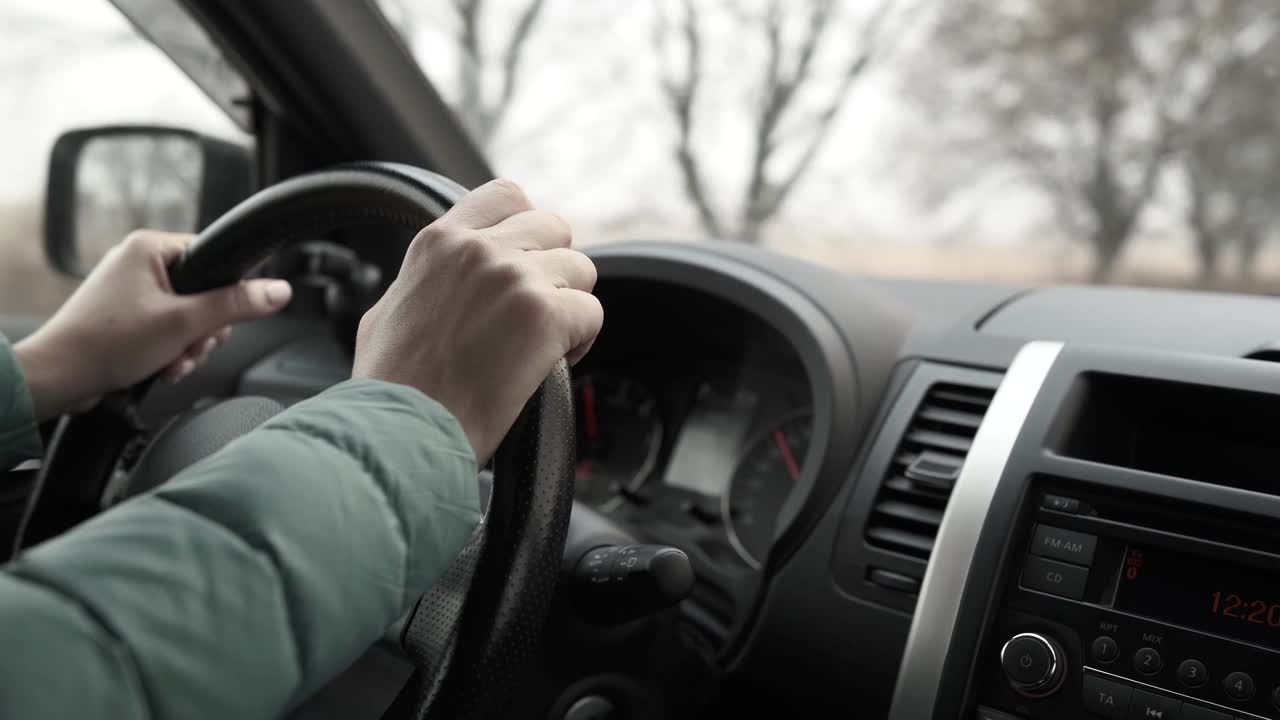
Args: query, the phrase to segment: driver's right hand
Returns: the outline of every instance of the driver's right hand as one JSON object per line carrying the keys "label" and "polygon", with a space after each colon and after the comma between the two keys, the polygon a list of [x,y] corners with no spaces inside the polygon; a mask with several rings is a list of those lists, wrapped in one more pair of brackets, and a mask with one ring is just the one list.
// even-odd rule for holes
{"label": "driver's right hand", "polygon": [[553,213],[535,209],[523,191],[509,180],[494,180],[465,195],[447,214],[421,231],[412,241],[399,272],[383,297],[363,315],[357,336],[353,376],[378,379],[412,386],[444,405],[458,419],[480,463],[488,460],[530,396],[562,357],[574,363],[588,351],[603,323],[603,309],[592,293],[597,272],[590,258],[571,248],[572,232],[566,222]]}

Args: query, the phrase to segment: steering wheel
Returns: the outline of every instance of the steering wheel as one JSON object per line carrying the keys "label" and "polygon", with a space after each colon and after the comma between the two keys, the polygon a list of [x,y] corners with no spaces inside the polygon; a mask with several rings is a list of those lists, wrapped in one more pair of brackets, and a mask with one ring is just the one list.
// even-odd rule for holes
{"label": "steering wheel", "polygon": [[[493,488],[483,523],[438,584],[423,595],[404,622],[400,642],[417,668],[385,717],[490,718],[502,712],[517,675],[534,648],[549,609],[560,568],[573,495],[574,418],[568,369],[562,360],[533,396],[495,454]],[[351,226],[394,223],[415,232],[444,214],[466,191],[462,186],[429,171],[393,163],[357,163],[297,177],[260,191],[211,224],[168,270],[172,286],[180,294],[201,292],[243,279],[273,253],[297,242]],[[128,496],[168,479],[170,475],[262,422],[280,407],[265,398],[237,398],[181,416],[147,439],[137,409],[150,383],[146,382],[110,398],[89,414],[62,418],[50,443],[28,510],[28,519],[42,520],[47,536],[104,509],[104,494],[130,476]],[[132,465],[132,477],[120,468]]]}

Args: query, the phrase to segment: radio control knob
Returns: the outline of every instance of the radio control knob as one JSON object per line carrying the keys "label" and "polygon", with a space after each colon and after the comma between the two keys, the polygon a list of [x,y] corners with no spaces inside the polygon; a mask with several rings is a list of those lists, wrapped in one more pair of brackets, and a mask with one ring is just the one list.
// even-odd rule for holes
{"label": "radio control knob", "polygon": [[1022,695],[1035,698],[1051,695],[1059,689],[1066,673],[1065,655],[1060,645],[1050,637],[1037,633],[1022,633],[1012,637],[1001,649],[1001,666],[1012,687]]}

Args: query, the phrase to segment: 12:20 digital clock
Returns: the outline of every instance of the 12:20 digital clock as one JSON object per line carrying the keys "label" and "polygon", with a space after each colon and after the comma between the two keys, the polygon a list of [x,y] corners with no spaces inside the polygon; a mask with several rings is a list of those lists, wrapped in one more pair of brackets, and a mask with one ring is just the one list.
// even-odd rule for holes
{"label": "12:20 digital clock", "polygon": [[1280,629],[1280,601],[1271,601],[1260,599],[1250,599],[1233,592],[1226,593],[1216,589],[1212,594],[1212,613],[1228,618],[1232,618]]}
{"label": "12:20 digital clock", "polygon": [[1248,568],[1203,560],[1162,550],[1150,550],[1129,547],[1114,604],[1116,609],[1132,611],[1203,631],[1256,643],[1268,647],[1280,647],[1280,586],[1272,576]]}

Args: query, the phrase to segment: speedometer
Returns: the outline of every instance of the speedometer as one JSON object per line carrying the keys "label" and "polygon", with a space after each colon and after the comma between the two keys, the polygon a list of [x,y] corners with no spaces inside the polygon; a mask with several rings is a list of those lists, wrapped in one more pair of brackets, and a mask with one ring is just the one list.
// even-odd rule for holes
{"label": "speedometer", "polygon": [[723,496],[723,512],[730,542],[745,562],[753,568],[761,569],[771,543],[779,510],[796,486],[811,436],[812,417],[808,410],[790,415],[755,437],[738,463],[728,490]]}
{"label": "speedometer", "polygon": [[575,495],[578,500],[597,507],[609,504],[624,490],[634,489],[643,482],[653,468],[660,446],[663,426],[655,396],[644,385],[624,377],[602,374],[580,377],[574,382],[578,454],[576,466]]}

